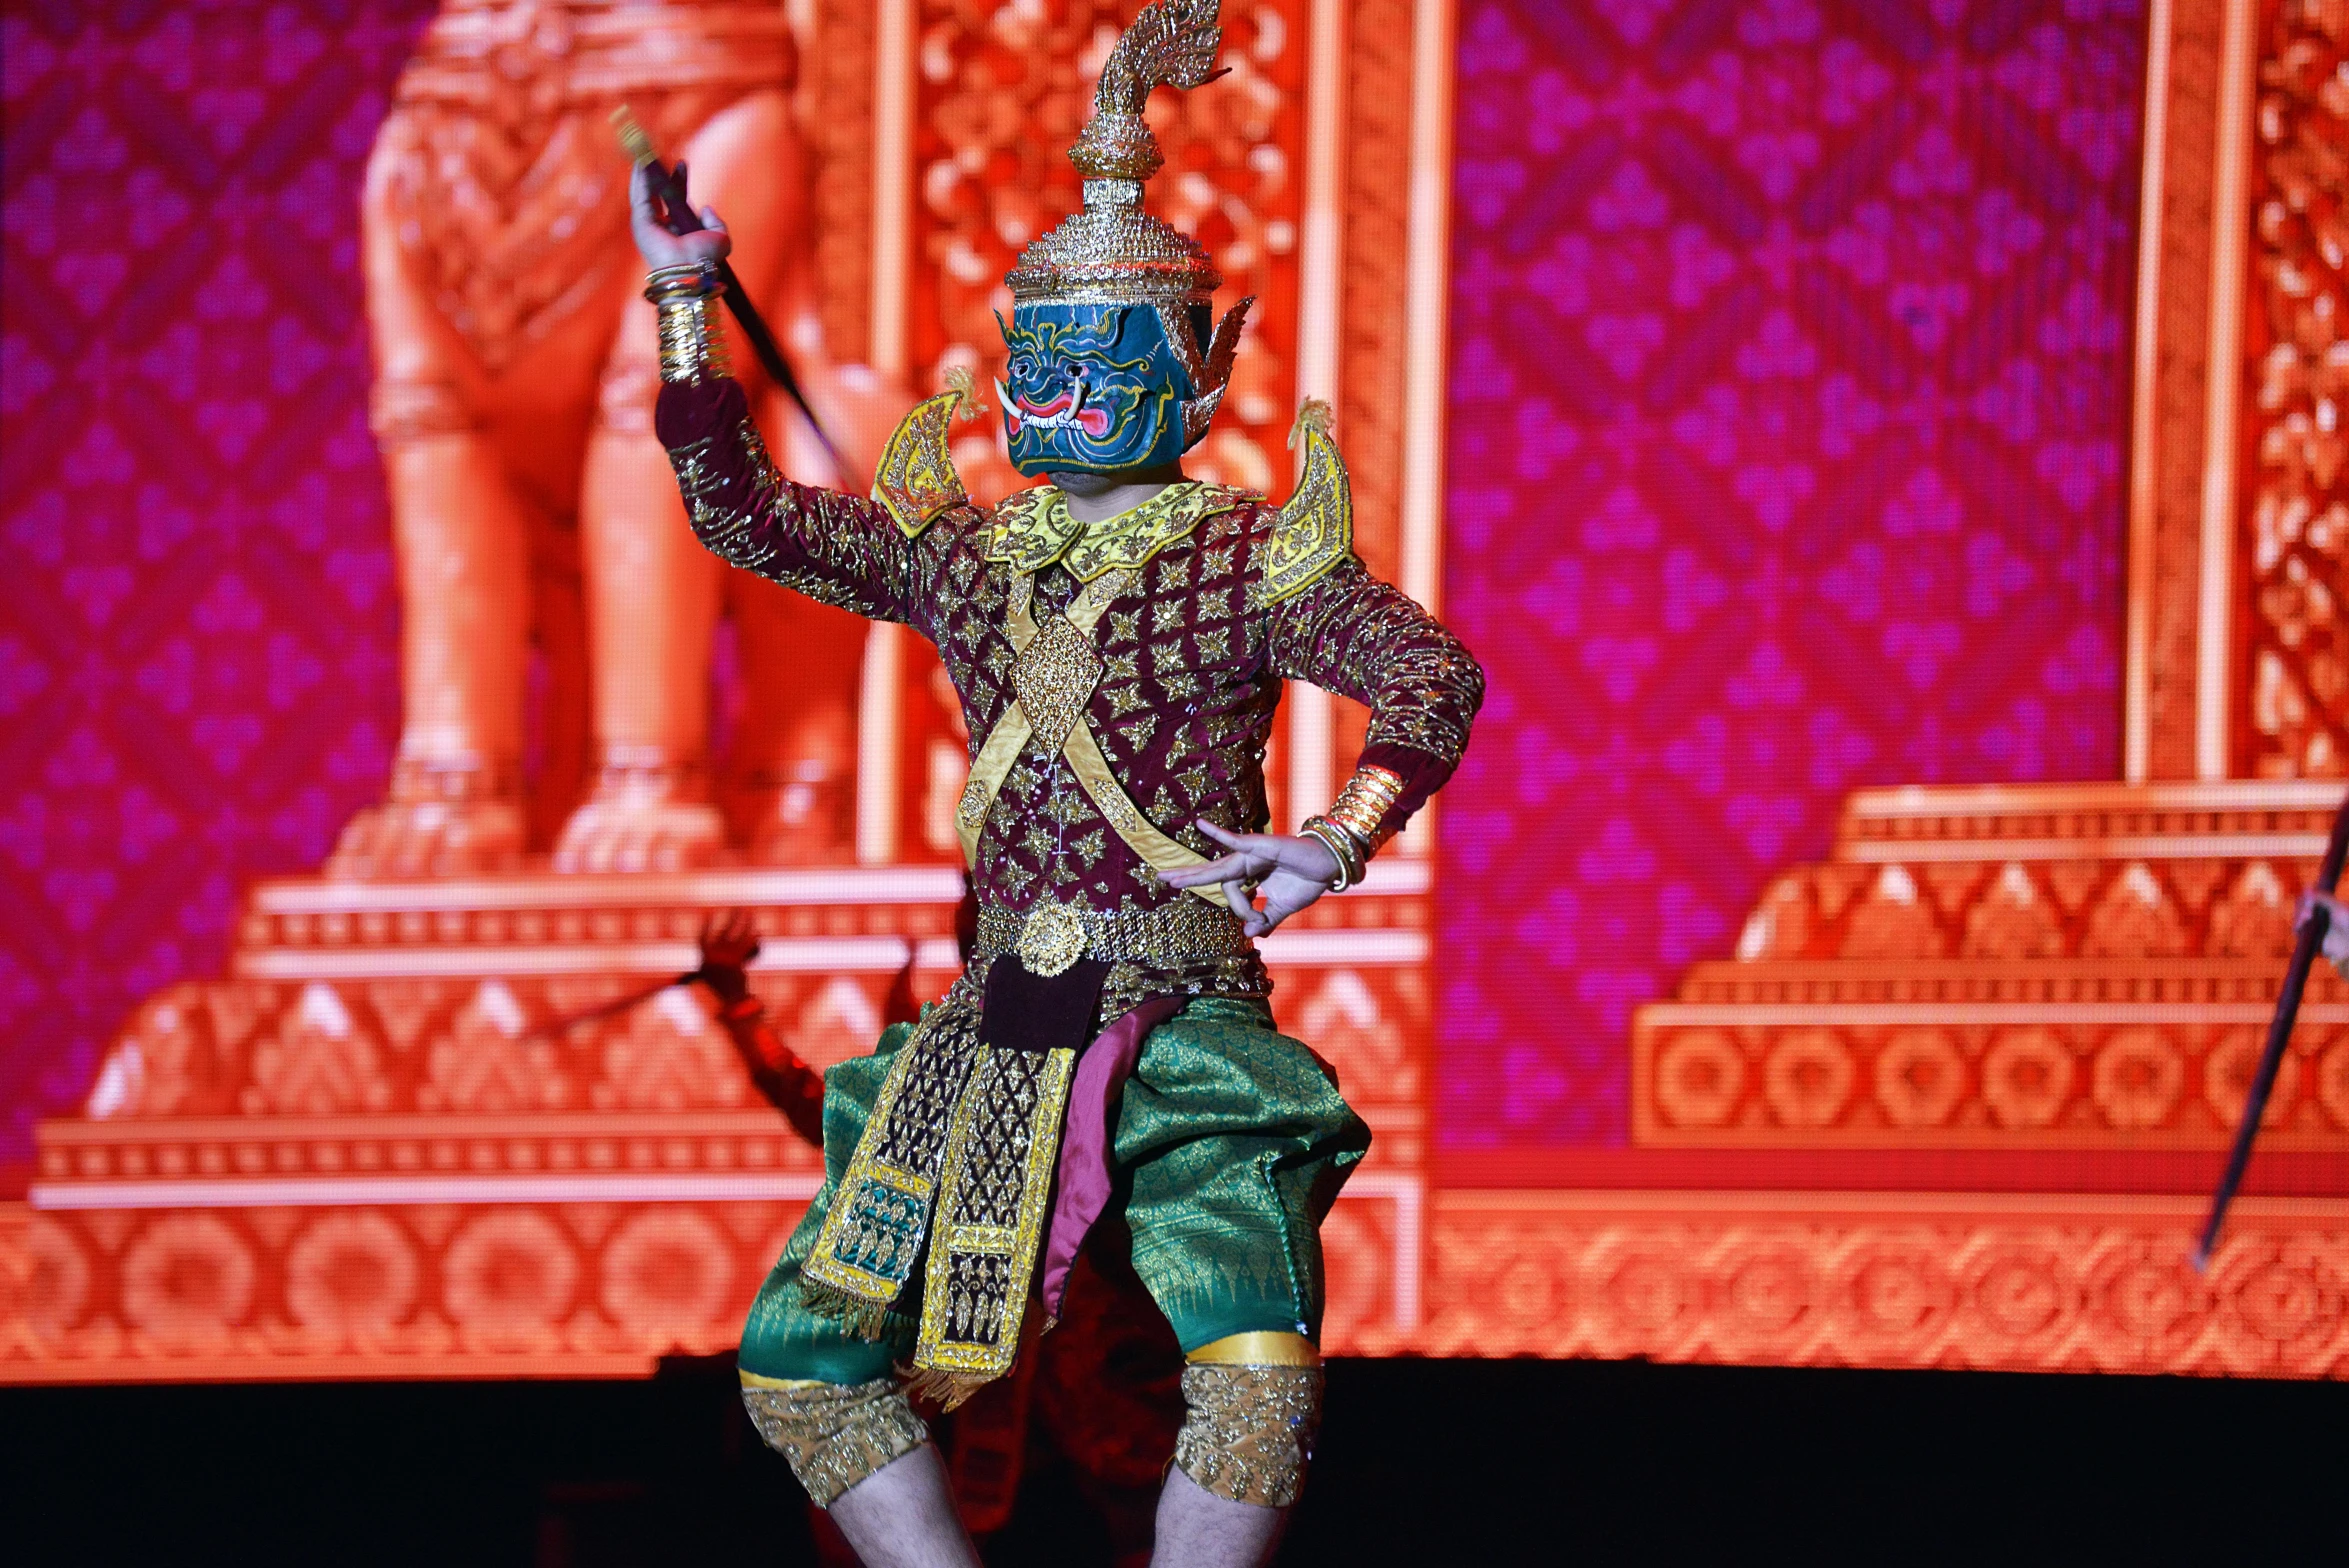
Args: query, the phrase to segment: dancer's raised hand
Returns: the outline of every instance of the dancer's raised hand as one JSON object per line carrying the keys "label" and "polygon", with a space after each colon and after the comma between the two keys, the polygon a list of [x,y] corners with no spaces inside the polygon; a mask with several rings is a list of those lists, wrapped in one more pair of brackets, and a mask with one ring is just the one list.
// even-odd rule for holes
{"label": "dancer's raised hand", "polygon": [[[731,251],[731,239],[714,208],[698,208],[705,230],[683,235],[672,234],[660,221],[646,169],[641,165],[632,170],[630,187],[632,236],[649,270],[713,264],[724,259]],[[681,182],[685,171],[681,165],[677,172]]]}

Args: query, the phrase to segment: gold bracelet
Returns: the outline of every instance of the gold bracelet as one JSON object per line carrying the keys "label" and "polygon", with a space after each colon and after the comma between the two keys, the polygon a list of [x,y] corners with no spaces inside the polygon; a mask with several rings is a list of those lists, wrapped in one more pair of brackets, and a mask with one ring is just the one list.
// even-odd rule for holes
{"label": "gold bracelet", "polygon": [[1338,864],[1338,878],[1331,885],[1331,892],[1345,892],[1362,879],[1366,863],[1361,845],[1347,829],[1323,816],[1314,816],[1301,825],[1300,834],[1314,839],[1328,849]]}
{"label": "gold bracelet", "polygon": [[1403,790],[1402,776],[1387,768],[1365,764],[1350,778],[1326,813],[1328,819],[1352,834],[1360,842],[1365,861],[1394,835],[1386,820]]}
{"label": "gold bracelet", "polygon": [[717,287],[714,270],[699,265],[661,268],[649,275],[644,296],[658,308],[660,373],[662,382],[695,385],[731,374],[722,322],[714,306]]}
{"label": "gold bracelet", "polygon": [[657,304],[673,296],[705,297],[721,292],[715,266],[701,263],[682,263],[655,269],[648,274],[643,296]]}

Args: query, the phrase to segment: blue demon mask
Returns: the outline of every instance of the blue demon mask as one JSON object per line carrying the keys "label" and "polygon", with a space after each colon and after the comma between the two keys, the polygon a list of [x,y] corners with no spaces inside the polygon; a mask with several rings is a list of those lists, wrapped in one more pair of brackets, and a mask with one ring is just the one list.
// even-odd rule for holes
{"label": "blue demon mask", "polygon": [[[1183,355],[1170,338],[1160,309],[1150,304],[1082,304],[1041,302],[1018,304],[1002,335],[1010,352],[1006,380],[998,385],[1013,465],[1029,476],[1052,471],[1111,472],[1159,465],[1175,460],[1191,444],[1185,413],[1202,392],[1184,360],[1196,363],[1196,350]],[[1192,323],[1181,320],[1175,327],[1196,343],[1200,335]]]}
{"label": "blue demon mask", "polygon": [[1154,86],[1195,88],[1213,79],[1221,35],[1217,0],[1154,0],[1119,39],[1100,69],[1092,115],[1068,157],[1081,177],[1085,208],[1026,245],[1005,280],[1013,302],[1013,320],[1001,328],[1009,351],[1008,374],[999,386],[1012,464],[1028,476],[1052,472],[1111,473],[1168,464],[1204,436],[1226,388],[1248,299],[1214,323],[1210,302],[1224,280],[1202,245],[1142,210],[1144,184],[1166,161],[1141,111]]}

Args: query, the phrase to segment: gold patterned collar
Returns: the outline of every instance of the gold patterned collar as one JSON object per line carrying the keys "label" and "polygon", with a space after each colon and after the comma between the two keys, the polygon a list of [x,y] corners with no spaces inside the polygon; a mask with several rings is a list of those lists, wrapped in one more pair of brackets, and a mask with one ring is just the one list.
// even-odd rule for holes
{"label": "gold patterned collar", "polygon": [[986,559],[1008,563],[1017,571],[1034,573],[1058,561],[1078,582],[1090,582],[1111,570],[1140,568],[1165,547],[1191,534],[1204,519],[1234,509],[1251,499],[1250,492],[1194,481],[1171,484],[1145,501],[1109,519],[1088,525],[1071,516],[1064,491],[1049,484],[1016,493],[995,508],[994,535]]}

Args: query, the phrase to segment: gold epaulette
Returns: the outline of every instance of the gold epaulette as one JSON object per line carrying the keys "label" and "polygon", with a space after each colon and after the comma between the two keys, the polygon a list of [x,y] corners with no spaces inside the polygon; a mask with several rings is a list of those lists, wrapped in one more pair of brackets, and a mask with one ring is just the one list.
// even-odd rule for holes
{"label": "gold epaulette", "polygon": [[1349,478],[1344,464],[1328,434],[1329,410],[1326,404],[1309,400],[1301,409],[1291,435],[1291,448],[1303,440],[1305,456],[1299,481],[1281,512],[1265,547],[1253,597],[1260,608],[1275,605],[1302,593],[1352,556],[1353,519]]}
{"label": "gold epaulette", "polygon": [[949,451],[949,432],[957,409],[967,394],[962,388],[955,388],[919,403],[904,419],[883,448],[871,497],[888,509],[901,531],[909,538],[919,536],[940,514],[969,501]]}

